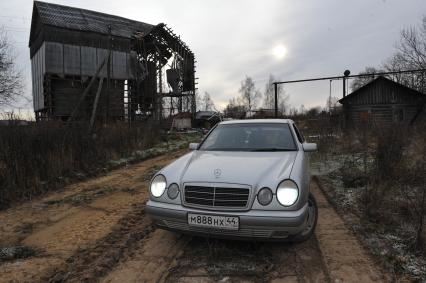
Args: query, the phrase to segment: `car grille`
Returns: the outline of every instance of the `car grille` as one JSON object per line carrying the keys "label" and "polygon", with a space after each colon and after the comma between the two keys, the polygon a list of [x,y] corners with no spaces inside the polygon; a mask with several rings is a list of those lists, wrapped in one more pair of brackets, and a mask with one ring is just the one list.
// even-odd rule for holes
{"label": "car grille", "polygon": [[217,187],[195,186],[185,186],[185,191],[184,195],[185,199],[185,203],[200,206],[205,206],[221,208],[221,207],[234,208],[245,208],[248,202],[250,191],[248,188],[239,188]]}
{"label": "car grille", "polygon": [[233,237],[262,238],[285,238],[289,235],[284,231],[279,234],[274,233],[274,230],[270,229],[263,229],[247,227],[242,227],[238,230],[224,230],[208,228],[191,226],[184,222],[169,220],[164,220],[162,225],[159,226],[167,227],[174,230],[178,230],[182,231],[206,234],[218,235],[224,237],[228,236]]}

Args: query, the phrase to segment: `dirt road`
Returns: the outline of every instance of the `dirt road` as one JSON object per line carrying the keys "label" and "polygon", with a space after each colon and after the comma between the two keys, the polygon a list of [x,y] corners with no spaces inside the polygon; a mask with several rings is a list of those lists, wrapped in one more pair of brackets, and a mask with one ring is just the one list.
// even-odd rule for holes
{"label": "dirt road", "polygon": [[236,242],[175,235],[169,232],[156,229],[145,215],[144,206],[148,197],[147,187],[149,179],[155,171],[185,152],[181,151],[174,154],[155,158],[132,166],[114,171],[105,176],[76,184],[37,200],[0,212],[0,247],[3,252],[10,251],[10,256],[0,257],[0,282],[173,282],[363,282],[386,282],[385,277],[330,205],[314,181],[311,188],[319,204],[319,219],[315,237],[302,244]]}

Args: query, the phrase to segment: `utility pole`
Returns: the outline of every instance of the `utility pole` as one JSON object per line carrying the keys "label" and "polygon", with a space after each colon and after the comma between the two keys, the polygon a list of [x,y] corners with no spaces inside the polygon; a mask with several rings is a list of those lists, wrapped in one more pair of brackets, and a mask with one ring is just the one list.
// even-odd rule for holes
{"label": "utility pole", "polygon": [[350,71],[349,70],[345,70],[344,73],[344,75],[342,79],[343,81],[343,99],[346,95],[346,81],[349,75],[350,75]]}
{"label": "utility pole", "polygon": [[331,94],[332,80],[330,79],[329,94],[328,106],[329,110],[329,115],[331,115]]}
{"label": "utility pole", "polygon": [[275,118],[278,118],[278,85],[277,83],[273,83],[274,85],[275,102]]}
{"label": "utility pole", "polygon": [[109,39],[108,45],[109,53],[107,67],[107,80],[106,99],[105,119],[105,125],[108,124],[109,115],[110,97],[110,84],[111,64],[111,58],[112,56],[111,47],[112,49],[111,25],[108,25],[108,29]]}

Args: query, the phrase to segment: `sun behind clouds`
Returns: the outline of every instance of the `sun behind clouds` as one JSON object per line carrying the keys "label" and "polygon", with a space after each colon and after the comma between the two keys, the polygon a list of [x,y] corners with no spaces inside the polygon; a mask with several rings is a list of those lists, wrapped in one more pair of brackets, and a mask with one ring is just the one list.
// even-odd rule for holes
{"label": "sun behind clouds", "polygon": [[284,45],[280,44],[281,45],[276,45],[273,49],[273,54],[276,58],[280,60],[284,58],[287,54],[287,49]]}

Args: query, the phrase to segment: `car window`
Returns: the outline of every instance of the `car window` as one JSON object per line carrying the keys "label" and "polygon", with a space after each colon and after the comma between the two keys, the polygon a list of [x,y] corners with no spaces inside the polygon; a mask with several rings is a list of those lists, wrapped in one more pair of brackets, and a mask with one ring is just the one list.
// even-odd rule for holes
{"label": "car window", "polygon": [[242,123],[240,124],[225,124],[217,126],[204,141],[200,147],[200,150],[233,151],[293,151],[297,149],[295,142],[292,135],[288,124],[280,123]]}
{"label": "car window", "polygon": [[294,124],[293,123],[293,127],[297,137],[300,143],[304,143],[305,141],[304,137],[298,129],[296,125]]}

